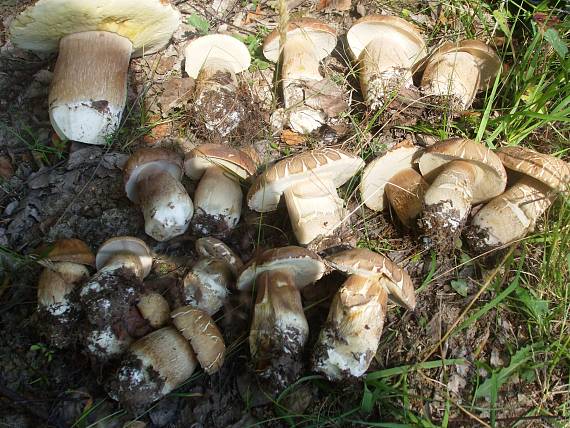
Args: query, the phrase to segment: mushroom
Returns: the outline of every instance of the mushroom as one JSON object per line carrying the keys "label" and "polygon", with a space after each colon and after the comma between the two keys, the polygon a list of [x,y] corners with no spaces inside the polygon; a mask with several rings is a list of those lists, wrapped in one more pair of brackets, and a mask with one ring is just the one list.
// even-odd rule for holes
{"label": "mushroom", "polygon": [[278,162],[267,169],[263,174],[259,175],[251,187],[247,197],[249,207],[253,210],[260,212],[268,212],[277,209],[281,195],[284,193],[290,219],[295,236],[300,244],[305,245],[311,242],[319,235],[330,236],[337,227],[341,225],[345,215],[343,205],[344,201],[338,196],[336,188],[341,186],[352,177],[365,165],[361,158],[333,148],[324,148],[304,152]]}
{"label": "mushroom", "polygon": [[130,58],[156,52],[164,48],[180,23],[180,13],[166,0],[126,0],[118,2],[111,0],[36,0],[12,21],[10,28],[10,40],[18,47],[39,52],[50,52],[59,51],[49,95],[49,112],[52,125],[61,138],[92,144],[105,144],[118,127],[127,97],[127,75]]}
{"label": "mushroom", "polygon": [[196,115],[201,118],[206,129],[217,133],[222,137],[226,136],[239,125],[244,115],[244,108],[237,93],[238,85],[236,74],[248,69],[251,62],[251,57],[248,49],[243,42],[232,36],[224,34],[210,34],[191,41],[185,49],[185,70],[188,75],[196,80],[196,88],[193,108]]}
{"label": "mushroom", "polygon": [[497,154],[506,168],[519,177],[515,183],[503,193],[490,201],[478,211],[473,218],[466,234],[469,246],[478,253],[484,253],[499,247],[504,246],[523,238],[534,230],[537,219],[542,215],[555,199],[557,192],[564,192],[570,190],[570,165],[566,162],[550,155],[539,153],[531,149],[523,147],[506,147],[499,150]]}
{"label": "mushroom", "polygon": [[425,41],[416,26],[396,16],[390,16],[370,15],[357,20],[347,32],[347,42],[354,60],[358,62],[360,67],[359,78],[361,87],[366,104],[373,110],[381,110],[391,101],[400,90],[413,88],[412,67],[416,62],[426,55]]}
{"label": "mushroom", "polygon": [[204,237],[196,240],[195,245],[196,252],[203,257],[224,261],[235,277],[237,277],[239,272],[241,272],[243,265],[241,258],[230,248],[223,242],[218,239],[211,237]]}
{"label": "mushroom", "polygon": [[147,325],[136,306],[142,293],[142,280],[151,272],[152,260],[149,249],[142,240],[132,237],[125,236],[110,239],[104,242],[97,253],[95,262],[98,272],[83,285],[79,293],[79,299],[85,314],[86,331],[85,336],[86,351],[97,360],[103,362],[121,353],[126,349],[141,326]]}
{"label": "mushroom", "polygon": [[315,19],[309,18],[302,18],[287,23],[286,40],[283,46],[280,45],[280,28],[276,29],[267,36],[263,45],[264,56],[269,60],[276,63],[282,58],[280,75],[283,91],[284,105],[289,115],[289,124],[294,131],[303,134],[312,132],[322,126],[326,119],[326,114],[320,109],[313,108],[305,104],[305,90],[309,90],[313,83],[324,80],[319,69],[321,60],[327,57],[335,48],[337,41],[336,31],[329,26]]}
{"label": "mushroom", "polygon": [[367,165],[363,171],[360,187],[362,202],[369,208],[376,211],[383,211],[387,206],[386,199],[402,223],[407,227],[411,227],[415,219],[421,211],[423,198],[428,185],[419,173],[413,167],[415,159],[419,153],[419,148],[405,141],[397,145],[382,156],[377,158]]}
{"label": "mushroom", "polygon": [[170,320],[170,308],[168,302],[161,294],[154,292],[150,292],[141,296],[136,306],[141,315],[149,324],[153,329],[157,329],[165,325]]}
{"label": "mushroom", "polygon": [[186,175],[194,180],[200,180],[194,194],[194,201],[196,212],[192,221],[194,229],[199,233],[205,235],[215,234],[223,236],[235,228],[240,219],[243,196],[240,181],[246,179],[255,173],[256,167],[252,159],[242,151],[218,144],[203,144],[186,154],[184,165]]}
{"label": "mushroom", "polygon": [[145,219],[145,232],[157,241],[165,241],[182,234],[187,230],[194,211],[193,203],[180,180],[183,174],[183,163],[181,157],[176,153],[161,148],[142,148],[131,155],[124,168],[124,174],[125,192],[130,200],[140,205]]}
{"label": "mushroom", "polygon": [[250,350],[256,372],[262,379],[267,381],[270,388],[279,391],[286,387],[297,378],[301,369],[301,352],[308,338],[309,328],[303,309],[299,290],[321,278],[325,271],[325,267],[319,256],[305,248],[290,246],[265,251],[251,263],[241,274],[237,282],[237,289],[249,291],[255,282],[257,294],[249,339]]}
{"label": "mushroom", "polygon": [[419,167],[422,175],[429,180],[434,179],[424,196],[424,209],[419,224],[430,244],[435,246],[445,251],[453,247],[454,241],[461,231],[469,213],[471,206],[493,198],[503,192],[506,186],[507,179],[506,172],[498,156],[488,148],[472,140],[461,138],[453,138],[436,143],[427,148],[419,161]]}
{"label": "mushroom", "polygon": [[477,92],[485,90],[492,84],[501,67],[501,61],[493,49],[484,43],[477,40],[463,40],[458,43],[446,42],[432,53],[425,62],[421,80],[421,88],[425,96],[436,97],[434,104],[439,105],[449,105],[453,111],[462,111],[468,109],[471,105]]}
{"label": "mushroom", "polygon": [[89,277],[88,266],[94,266],[96,258],[84,242],[78,239],[62,239],[54,243],[40,263],[45,266],[39,278],[37,291],[38,309],[41,320],[41,327],[45,330],[45,334],[52,347],[63,348],[71,344],[75,337],[73,333],[79,317],[79,308],[72,297],[72,293],[80,283]]}

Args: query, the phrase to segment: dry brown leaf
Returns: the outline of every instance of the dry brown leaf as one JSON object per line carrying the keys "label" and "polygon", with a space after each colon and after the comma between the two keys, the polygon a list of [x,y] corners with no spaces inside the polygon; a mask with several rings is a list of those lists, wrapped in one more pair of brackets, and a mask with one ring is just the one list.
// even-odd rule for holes
{"label": "dry brown leaf", "polygon": [[281,140],[286,144],[291,146],[295,146],[301,144],[305,142],[305,136],[288,129],[285,129],[281,134]]}
{"label": "dry brown leaf", "polygon": [[351,0],[320,0],[316,7],[317,11],[325,10],[332,11],[347,11],[351,9]]}
{"label": "dry brown leaf", "polygon": [[0,177],[6,180],[13,176],[14,172],[14,169],[10,160],[7,156],[0,156]]}

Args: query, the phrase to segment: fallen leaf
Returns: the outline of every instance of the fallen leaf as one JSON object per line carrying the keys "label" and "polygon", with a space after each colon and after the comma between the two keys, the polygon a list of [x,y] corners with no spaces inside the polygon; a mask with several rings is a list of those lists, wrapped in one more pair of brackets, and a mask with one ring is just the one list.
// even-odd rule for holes
{"label": "fallen leaf", "polygon": [[13,176],[14,172],[14,169],[10,160],[7,156],[0,156],[0,177],[6,180]]}
{"label": "fallen leaf", "polygon": [[288,129],[285,129],[281,134],[281,140],[286,144],[291,146],[295,146],[301,144],[305,142],[305,136]]}
{"label": "fallen leaf", "polygon": [[244,25],[255,22],[257,19],[265,15],[265,14],[261,9],[261,4],[258,4],[254,12],[248,12],[245,19]]}
{"label": "fallen leaf", "polygon": [[351,0],[320,0],[316,7],[317,11],[325,10],[332,11],[347,11],[351,9]]}

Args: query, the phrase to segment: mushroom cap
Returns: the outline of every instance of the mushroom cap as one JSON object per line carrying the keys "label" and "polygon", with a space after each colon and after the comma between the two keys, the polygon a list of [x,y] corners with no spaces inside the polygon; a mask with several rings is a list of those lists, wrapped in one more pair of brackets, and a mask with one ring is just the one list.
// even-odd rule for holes
{"label": "mushroom cap", "polygon": [[141,315],[149,324],[153,328],[159,328],[166,324],[170,317],[170,308],[168,302],[161,294],[155,292],[151,292],[143,295],[137,304],[137,308],[141,314]]}
{"label": "mushroom cap", "polygon": [[325,260],[335,268],[349,275],[357,275],[367,277],[386,277],[389,281],[383,282],[388,287],[388,291],[392,300],[404,307],[411,310],[415,309],[416,301],[414,287],[412,280],[406,271],[385,256],[367,249],[355,248],[339,252],[329,257]]}
{"label": "mushroom cap", "polygon": [[231,148],[222,144],[203,144],[187,153],[184,160],[184,170],[186,175],[194,180],[198,180],[208,168],[215,166],[219,167],[240,177],[241,179],[245,179],[254,174],[255,174],[256,168],[254,161],[245,153],[240,150]]}
{"label": "mushroom cap", "polygon": [[513,146],[511,147],[504,147],[498,150],[497,155],[507,169],[524,174],[548,186],[552,189],[559,191],[566,191],[570,185],[570,164],[562,160],[551,155],[540,153],[528,148],[519,146]]}
{"label": "mushroom cap", "polygon": [[[53,262],[67,262],[91,266],[95,266],[95,256],[91,250],[84,241],[74,238],[69,239],[61,239],[57,241],[52,245],[47,247],[48,251],[44,259]],[[38,250],[41,254],[45,248],[44,247]]]}
{"label": "mushroom cap", "polygon": [[472,204],[476,204],[492,198],[503,192],[506,186],[507,178],[506,172],[498,156],[490,149],[481,144],[469,139],[459,138],[453,138],[441,141],[427,148],[419,161],[419,166],[422,176],[426,177],[430,174],[438,174],[440,167],[455,160],[463,160],[468,162],[476,167],[476,174],[473,189],[473,199]]}
{"label": "mushroom cap", "polygon": [[204,311],[189,306],[185,306],[177,309],[170,314],[174,325],[179,331],[190,343],[202,368],[210,375],[216,372],[223,364],[226,349],[222,335],[211,316]]}
{"label": "mushroom cap", "polygon": [[336,188],[341,186],[352,177],[364,166],[364,162],[361,158],[337,149],[329,148],[325,148],[307,151],[280,161],[268,168],[265,172],[258,176],[248,192],[247,199],[249,207],[257,212],[268,212],[276,209],[282,194],[291,186],[305,181],[320,182],[332,182]]}
{"label": "mushroom cap", "polygon": [[222,241],[216,238],[210,237],[203,237],[196,240],[195,246],[197,253],[204,257],[206,257],[220,260],[226,263],[236,278],[243,265],[243,263],[240,257],[228,246]]}
{"label": "mushroom cap", "polygon": [[209,61],[215,62],[217,64],[224,64],[226,68],[236,74],[249,68],[251,61],[251,56],[245,44],[233,36],[225,34],[209,34],[193,40],[187,45],[184,51],[185,59],[185,71],[192,78],[197,79],[204,64]]}
{"label": "mushroom cap", "polygon": [[246,266],[236,281],[236,288],[239,290],[250,290],[258,275],[266,271],[271,271],[282,270],[292,275],[294,285],[300,289],[320,279],[323,275],[325,271],[325,266],[320,257],[315,253],[305,248],[294,246],[286,246],[286,247],[271,249],[265,251]]}
{"label": "mushroom cap", "polygon": [[380,37],[386,37],[387,34],[393,34],[399,37],[409,45],[409,50],[416,52],[415,58],[411,58],[414,62],[425,55],[425,42],[419,30],[416,26],[401,18],[395,16],[377,15],[370,15],[357,20],[351,27],[347,33],[347,41],[354,60],[358,60],[362,52],[373,39]]}
{"label": "mushroom cap", "polygon": [[[287,28],[287,37],[302,35],[307,39],[307,44],[313,47],[315,54],[319,61],[330,55],[337,43],[337,34],[335,29],[316,19],[310,18],[301,18],[289,22]],[[262,47],[264,56],[270,61],[275,62],[279,60],[281,50],[280,47],[280,38],[279,29],[277,26],[265,39]]]}
{"label": "mushroom cap", "polygon": [[12,21],[10,28],[10,38],[15,45],[24,49],[49,52],[57,51],[60,38],[70,34],[89,31],[105,31],[115,33],[130,40],[133,46],[133,56],[139,56],[156,52],[164,48],[180,24],[181,16],[179,11],[166,0],[37,0]]}
{"label": "mushroom cap", "polygon": [[382,156],[377,158],[367,165],[363,171],[361,181],[359,186],[361,195],[362,202],[369,208],[376,211],[381,211],[387,206],[385,203],[385,188],[391,178],[403,170],[412,168],[420,148],[407,141],[405,141],[397,145]]}
{"label": "mushroom cap", "polygon": [[152,258],[150,250],[146,243],[140,239],[129,236],[111,238],[104,242],[99,249],[96,256],[96,267],[99,271],[113,256],[120,254],[130,254],[138,257],[144,272],[144,278],[150,273],[152,265]]}
{"label": "mushroom cap", "polygon": [[127,161],[124,167],[124,177],[125,191],[129,199],[136,203],[138,202],[137,185],[136,187],[138,177],[141,172],[148,167],[157,168],[158,170],[165,171],[172,175],[177,180],[181,180],[183,172],[183,163],[182,158],[178,153],[160,148],[141,148],[132,154]]}

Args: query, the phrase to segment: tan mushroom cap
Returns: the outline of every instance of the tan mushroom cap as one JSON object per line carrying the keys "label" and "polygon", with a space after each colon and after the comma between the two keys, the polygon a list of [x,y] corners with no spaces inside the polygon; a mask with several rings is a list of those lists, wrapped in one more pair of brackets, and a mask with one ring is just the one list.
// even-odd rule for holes
{"label": "tan mushroom cap", "polygon": [[[44,259],[54,262],[67,262],[91,266],[95,266],[95,256],[91,250],[84,241],[74,238],[68,239],[61,239],[57,241],[51,246],[47,246],[48,251]],[[46,249],[44,245],[44,248],[41,248],[37,251],[41,253]]]}
{"label": "tan mushroom cap", "polygon": [[364,162],[360,157],[352,155],[341,150],[330,148],[324,148],[307,151],[280,161],[268,168],[263,174],[259,175],[250,188],[247,197],[249,208],[259,212],[267,212],[275,210],[284,191],[298,183],[309,180],[315,182],[332,182],[336,188],[341,186],[351,178],[364,166]]}
{"label": "tan mushroom cap", "polygon": [[285,247],[266,250],[249,264],[245,268],[237,279],[236,286],[237,290],[250,290],[257,277],[261,272],[282,270],[289,273],[293,276],[293,281],[295,286],[300,289],[316,281],[322,277],[325,271],[325,266],[320,257],[315,253],[305,248],[294,246]]}
{"label": "tan mushroom cap", "polygon": [[139,56],[156,52],[164,48],[180,24],[181,18],[180,12],[166,0],[37,0],[12,21],[10,28],[10,38],[15,45],[24,49],[49,52],[56,51],[61,38],[70,34],[91,31],[103,31],[115,33],[130,40],[133,46],[133,56]]}
{"label": "tan mushroom cap", "polygon": [[222,335],[211,316],[199,309],[194,308],[190,306],[187,306],[176,309],[170,314],[174,325],[180,332],[190,343],[200,364],[206,373],[212,374],[219,370],[223,363],[226,349]]}
{"label": "tan mushroom cap", "polygon": [[363,171],[359,189],[360,187],[361,198],[363,203],[372,210],[381,211],[386,208],[385,187],[389,183],[391,178],[400,172],[407,169],[413,168],[414,163],[419,152],[420,148],[407,141],[405,141],[397,145],[382,156],[378,157],[367,165]]}
{"label": "tan mushroom cap", "polygon": [[386,194],[392,207],[403,224],[408,227],[413,227],[413,222],[421,212],[423,207],[424,195],[430,186],[416,170],[409,168],[401,171],[392,177],[385,189]]}
{"label": "tan mushroom cap", "polygon": [[145,277],[150,273],[152,265],[152,258],[150,250],[146,243],[140,239],[128,236],[122,236],[109,239],[102,244],[97,253],[96,258],[96,267],[99,271],[113,256],[120,254],[128,254],[136,256],[139,260],[143,269],[144,277]]}
{"label": "tan mushroom cap", "polygon": [[244,180],[255,173],[256,168],[254,161],[245,153],[237,149],[234,149],[222,144],[203,144],[186,154],[184,162],[184,169],[187,176],[194,180],[198,180],[208,168],[215,166],[219,167],[232,173]]}
{"label": "tan mushroom cap", "polygon": [[[288,22],[287,31],[288,37],[299,35],[303,35],[312,46],[315,54],[320,61],[331,53],[335,47],[337,42],[337,34],[335,29],[316,19],[310,18],[303,18]],[[278,62],[280,55],[280,41],[279,28],[276,28],[265,38],[262,49],[265,57],[272,62]]]}
{"label": "tan mushroom cap", "polygon": [[251,61],[251,57],[246,45],[235,37],[225,34],[209,34],[193,40],[185,47],[184,54],[186,59],[185,64],[185,71],[192,78],[197,79],[203,66],[209,61],[218,64],[223,64],[226,68],[236,74],[249,68]]}
{"label": "tan mushroom cap", "polygon": [[559,191],[566,191],[570,185],[570,164],[556,157],[546,154],[540,153],[528,148],[519,146],[499,148],[497,155],[507,169],[524,174],[548,186],[552,189]]}
{"label": "tan mushroom cap", "polygon": [[179,154],[172,151],[160,148],[141,148],[132,154],[129,158],[124,167],[124,175],[125,191],[129,199],[137,204],[139,199],[137,192],[137,179],[139,175],[145,168],[150,167],[167,172],[177,180],[181,179],[183,171],[183,163],[182,158]]}
{"label": "tan mushroom cap", "polygon": [[339,270],[350,275],[357,275],[367,277],[385,277],[389,280],[383,283],[388,287],[388,292],[392,300],[404,307],[411,310],[415,309],[416,301],[414,287],[412,280],[406,271],[386,257],[370,250],[358,248],[342,251],[327,258],[326,261]]}
{"label": "tan mushroom cap", "polygon": [[347,41],[352,55],[355,60],[359,59],[362,52],[372,40],[388,32],[395,32],[406,39],[410,45],[415,46],[412,50],[420,52],[419,57],[412,60],[416,61],[425,55],[425,42],[418,28],[418,27],[403,19],[395,16],[377,15],[370,15],[359,19],[352,25],[347,34]]}
{"label": "tan mushroom cap", "polygon": [[170,308],[166,299],[161,294],[154,292],[147,293],[142,296],[137,304],[137,308],[142,316],[149,324],[153,328],[159,328],[166,324],[170,317]]}
{"label": "tan mushroom cap", "polygon": [[476,204],[490,199],[498,195],[503,192],[506,186],[507,178],[506,172],[498,156],[490,149],[481,144],[469,139],[459,138],[453,138],[441,141],[427,148],[419,161],[419,166],[422,176],[426,177],[429,181],[430,174],[438,174],[441,167],[450,162],[457,160],[464,160],[475,166],[475,177],[473,188],[473,199],[472,204]]}
{"label": "tan mushroom cap", "polygon": [[234,275],[237,278],[238,273],[243,267],[243,262],[239,256],[228,246],[221,240],[211,237],[203,237],[196,240],[195,246],[197,253],[204,257],[206,257],[220,260],[226,263]]}

